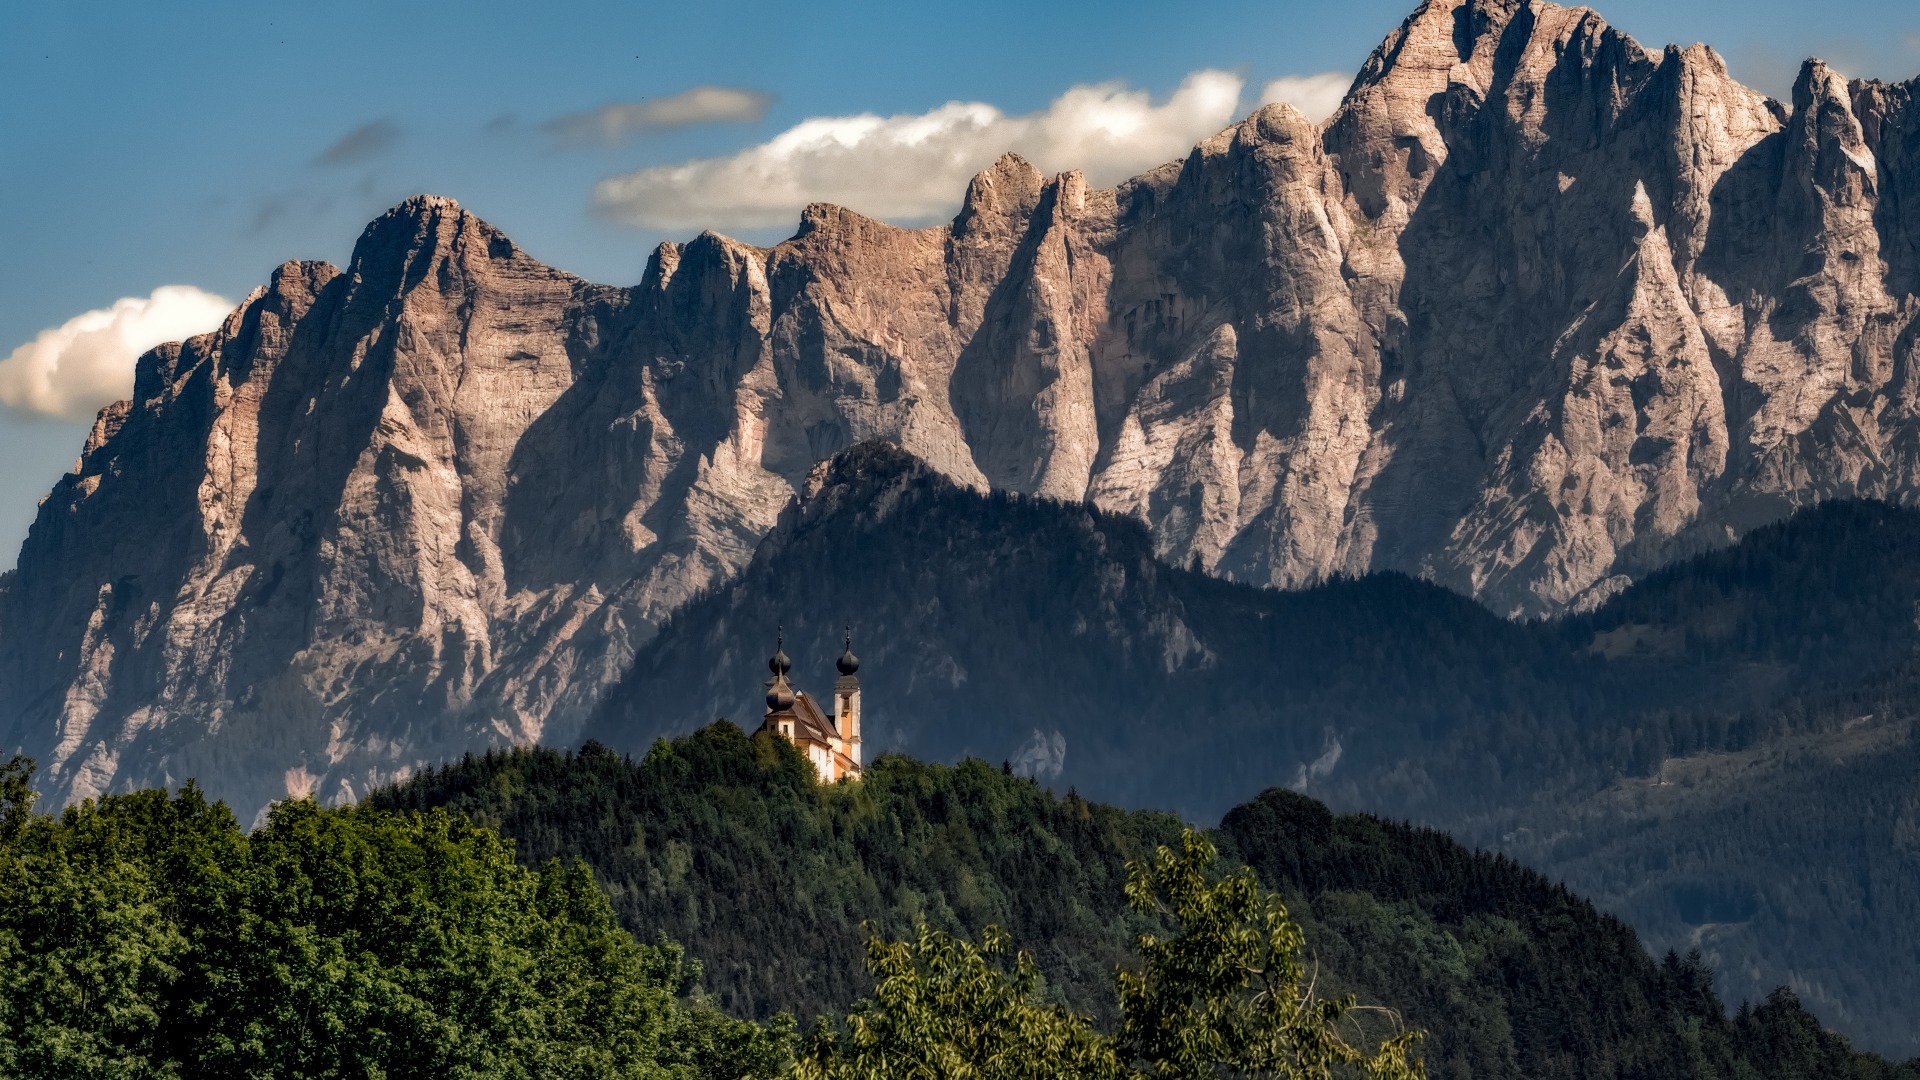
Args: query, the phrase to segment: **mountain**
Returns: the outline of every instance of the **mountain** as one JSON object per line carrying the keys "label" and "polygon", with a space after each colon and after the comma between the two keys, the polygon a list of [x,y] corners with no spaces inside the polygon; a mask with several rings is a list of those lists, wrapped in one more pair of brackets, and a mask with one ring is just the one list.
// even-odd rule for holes
{"label": "mountain", "polygon": [[[787,743],[720,723],[630,759],[594,745],[572,755],[541,749],[472,756],[370,796],[373,804],[402,811],[446,807],[502,830],[527,866],[578,855],[591,865],[625,924],[644,940],[667,933],[704,961],[705,987],[722,1006],[743,1015],[828,1013],[867,987],[859,967],[866,927],[899,937],[921,921],[967,935],[996,922],[1034,956],[1052,995],[1109,1023],[1116,1010],[1111,973],[1149,922],[1124,910],[1125,863],[1179,836],[1177,819],[1059,796],[975,759],[950,768],[885,755],[858,784],[815,785],[809,764]],[[1213,835],[1228,858],[1252,868],[1304,926],[1319,990],[1382,1003],[1431,1035],[1422,1045],[1431,1077],[1914,1077],[1920,1062],[1894,1067],[1823,1031],[1786,990],[1729,1015],[1713,991],[1711,974],[1694,958],[1651,959],[1629,928],[1548,879],[1498,856],[1468,850],[1443,835],[1364,815],[1335,816],[1316,800],[1274,789],[1230,811]]]}
{"label": "mountain", "polygon": [[887,436],[961,484],[1091,504],[1146,524],[1158,558],[1239,582],[1291,587],[1377,570],[1428,578],[1511,616],[1590,608],[1644,573],[1822,499],[1860,495],[1910,500],[1917,466],[1912,377],[1920,248],[1913,84],[1851,82],[1810,60],[1785,104],[1738,86],[1709,48],[1646,50],[1587,10],[1505,0],[1429,0],[1373,52],[1336,115],[1316,126],[1286,106],[1268,106],[1176,161],[1108,191],[1004,157],[974,180],[950,225],[903,230],[830,205],[808,208],[793,239],[763,250],[711,234],[657,249],[636,287],[596,286],[547,267],[446,198],[413,198],[367,227],[347,268],[289,262],[214,333],[142,357],[132,400],[104,409],[75,467],[46,498],[0,601],[0,737],[39,756],[52,793],[68,799],[198,774],[245,809],[292,792],[342,799],[469,745],[570,740],[668,612],[741,568],[817,462],[861,440]]}
{"label": "mountain", "polygon": [[1380,574],[1287,592],[1235,584],[1157,561],[1147,528],[1090,506],[963,488],[891,445],[870,442],[826,462],[741,574],[676,610],[584,729],[584,736],[639,753],[654,738],[714,717],[758,722],[773,628],[783,626],[799,689],[824,687],[846,623],[855,628],[869,747],[944,760],[980,755],[1126,805],[1160,805],[1205,818],[1279,779],[1340,803],[1473,825],[1507,812],[1525,795],[1644,774],[1667,759],[1818,731],[1826,700],[1900,671],[1920,651],[1920,513],[1879,503],[1833,502],[1755,531],[1735,547],[1682,560],[1589,614],[1533,624],[1503,620],[1453,592],[1400,575]]}
{"label": "mountain", "polygon": [[743,573],[679,609],[640,653],[582,735],[639,754],[654,739],[717,717],[758,724],[775,625],[783,625],[797,689],[824,692],[846,623],[853,622],[864,690],[864,737],[869,754],[896,750],[936,761],[978,756],[1121,805],[1159,805],[1204,819],[1276,781],[1316,783],[1315,790],[1401,812],[1452,810],[1480,795],[1484,809],[1506,804],[1505,770],[1522,764],[1541,777],[1568,767],[1516,728],[1529,723],[1565,733],[1590,729],[1600,715],[1603,661],[1564,646],[1558,637],[1503,619],[1440,587],[1389,573],[1289,593],[1240,585],[1158,562],[1149,532],[1135,521],[1084,505],[960,487],[897,448],[871,442],[825,464]]}
{"label": "mountain", "polygon": [[895,447],[867,443],[823,466],[741,576],[679,609],[640,654],[584,734],[630,754],[717,716],[757,724],[773,626],[784,625],[797,688],[825,692],[845,621],[854,624],[867,748],[941,760],[975,756],[1089,797],[1213,819],[1262,787],[1284,783],[1343,808],[1404,816],[1514,855],[1567,881],[1637,927],[1656,949],[1703,950],[1729,992],[1756,1000],[1785,983],[1828,1022],[1886,1053],[1920,1054],[1905,1003],[1920,995],[1920,885],[1913,776],[1920,767],[1920,512],[1874,503],[1829,502],[1650,576],[1591,613],[1546,623],[1515,624],[1435,585],[1387,574],[1291,592],[1251,588],[1157,562],[1147,528],[1089,506],[961,488]]}
{"label": "mountain", "polygon": [[1920,1052],[1907,1003],[1920,998],[1920,936],[1909,931],[1920,919],[1920,665],[1920,514],[1873,503],[1833,503],[1750,533],[1735,547],[1684,561],[1645,580],[1592,615],[1562,624],[1570,644],[1606,655],[1621,679],[1696,688],[1627,726],[1636,761],[1599,787],[1498,816],[1481,834],[1529,864],[1550,867],[1662,948],[1702,948],[1733,993],[1756,997],[1774,982],[1790,983],[1811,1009],[1863,1042],[1902,1053]]}
{"label": "mountain", "polygon": [[1631,922],[1656,948],[1698,949],[1721,974],[1720,985],[1732,996],[1756,997],[1775,984],[1788,984],[1811,1011],[1864,1046],[1911,1055],[1920,1045],[1912,1017],[1920,959],[1920,796],[1920,747],[1915,720],[1920,684],[1910,667],[1901,677],[1796,716],[1790,709],[1771,718],[1792,722],[1791,732],[1741,749],[1714,749],[1668,758],[1648,773],[1623,776],[1601,789],[1556,804],[1545,800],[1509,816],[1499,847],[1529,865],[1551,868],[1603,908]]}

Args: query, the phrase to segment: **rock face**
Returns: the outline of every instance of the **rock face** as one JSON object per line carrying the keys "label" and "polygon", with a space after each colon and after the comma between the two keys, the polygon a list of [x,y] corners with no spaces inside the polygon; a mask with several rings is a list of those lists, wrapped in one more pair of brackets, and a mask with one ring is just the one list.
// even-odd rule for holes
{"label": "rock face", "polygon": [[0,597],[0,720],[68,798],[131,784],[214,775],[241,806],[293,791],[335,798],[477,741],[567,740],[637,646],[679,602],[741,567],[816,462],[858,441],[885,436],[964,483],[1092,503],[1145,520],[1164,559],[1281,588],[1382,568],[1422,574],[1515,616],[1590,607],[1648,569],[1816,500],[1855,493],[1912,501],[1920,467],[1914,358],[1920,281],[1920,136],[1914,84],[1852,83],[1810,60],[1788,105],[1738,86],[1709,48],[1646,50],[1587,10],[1499,0],[1430,0],[1374,52],[1338,113],[1318,127],[1285,105],[1267,107],[1177,161],[1109,191],[1006,157],[976,178],[951,226],[907,231],[828,205],[809,208],[792,240],[761,250],[711,234],[657,250],[636,288],[598,287],[541,265],[447,199],[412,199],[369,226],[348,269],[288,263],[217,332],[143,357],[134,399],[104,411],[76,469],[51,493]]}

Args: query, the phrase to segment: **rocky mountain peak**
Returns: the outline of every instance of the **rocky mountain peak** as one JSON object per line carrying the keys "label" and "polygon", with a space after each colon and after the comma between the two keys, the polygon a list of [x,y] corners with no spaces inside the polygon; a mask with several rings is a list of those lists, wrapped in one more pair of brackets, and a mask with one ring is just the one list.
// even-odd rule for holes
{"label": "rocky mountain peak", "polygon": [[1909,500],[1920,487],[1920,391],[1912,383],[1920,302],[1920,119],[1911,84],[1853,83],[1810,63],[1791,109],[1737,84],[1706,46],[1648,52],[1591,11],[1524,0],[1429,0],[1382,42],[1325,125],[1272,105],[1114,191],[1005,155],[973,179],[951,225],[904,229],[838,206],[809,206],[790,240],[762,249],[711,233],[655,248],[637,287],[595,285],[541,264],[451,199],[410,198],[368,226],[347,269],[290,262],[216,333],[142,359],[134,400],[102,414],[80,467],[47,497],[0,607],[0,710],[69,797],[173,775],[242,776],[241,806],[299,789],[337,799],[445,753],[490,741],[568,740],[653,629],[685,600],[742,569],[820,462],[869,439],[889,440],[956,483],[1091,504],[1141,521],[1161,559],[1262,586],[1290,587],[1383,569],[1424,576],[1509,615],[1540,617],[1597,604],[1645,572],[1814,501],[1850,494]]}
{"label": "rocky mountain peak", "polygon": [[455,200],[443,196],[419,195],[403,201],[369,224],[358,241],[347,272],[355,283],[355,292],[394,297],[425,283],[441,290],[461,288],[476,275],[503,272],[555,273],[527,257],[505,234],[461,207]]}
{"label": "rocky mountain peak", "polygon": [[681,260],[681,246],[671,241],[661,241],[650,255],[643,271],[641,288],[642,292],[655,292],[663,290],[669,286]]}
{"label": "rocky mountain peak", "polygon": [[1286,102],[1275,102],[1262,106],[1228,131],[1241,138],[1254,137],[1266,142],[1289,143],[1304,141],[1311,138],[1317,133],[1319,126],[1309,119],[1295,106]]}
{"label": "rocky mountain peak", "polygon": [[1854,112],[1854,91],[1847,78],[1817,58],[1805,61],[1794,85],[1792,138],[1814,171],[1810,178],[1830,194],[1850,205],[1860,205],[1872,199],[1878,179],[1878,166],[1859,119]]}
{"label": "rocky mountain peak", "polygon": [[1327,125],[1327,149],[1341,164],[1342,181],[1367,218],[1403,223],[1437,165],[1445,159],[1448,147],[1428,106],[1457,87],[1477,101],[1484,98],[1492,81],[1493,54],[1502,32],[1515,15],[1516,5],[1468,0],[1427,0],[1369,55],[1350,91]]}
{"label": "rocky mountain peak", "polygon": [[962,235],[985,229],[989,231],[1004,230],[1008,223],[1029,217],[1038,205],[1047,177],[1017,153],[1009,151],[971,180],[955,225],[955,232]]}
{"label": "rocky mountain peak", "polygon": [[451,240],[464,233],[471,234],[481,229],[492,234],[492,228],[462,208],[456,200],[443,196],[422,194],[411,197],[392,207],[368,224],[356,246],[351,265],[356,269],[369,263],[389,262]]}

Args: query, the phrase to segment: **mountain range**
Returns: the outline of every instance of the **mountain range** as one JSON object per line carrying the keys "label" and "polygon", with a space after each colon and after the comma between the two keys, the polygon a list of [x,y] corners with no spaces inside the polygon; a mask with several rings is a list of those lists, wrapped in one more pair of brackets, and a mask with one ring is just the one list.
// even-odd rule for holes
{"label": "mountain range", "polygon": [[1739,86],[1710,48],[1647,50],[1588,11],[1540,3],[1431,0],[1374,50],[1336,114],[1320,125],[1270,105],[1169,164],[1108,191],[1005,157],[974,179],[952,224],[908,231],[829,205],[809,208],[792,239],[764,250],[711,234],[657,249],[637,287],[597,286],[545,266],[447,198],[413,198],[368,226],[348,267],[289,262],[214,333],[142,357],[132,398],[103,410],[75,468],[47,497],[0,598],[0,715],[63,798],[177,778],[180,748],[214,739],[285,793],[346,798],[463,746],[570,739],[669,611],[740,569],[819,460],[864,439],[886,436],[964,485],[1092,504],[1145,522],[1161,559],[1236,581],[1288,588],[1383,569],[1429,578],[1511,616],[1589,608],[1648,571],[1826,497],[1910,497],[1917,468],[1911,369],[1920,236],[1913,86],[1848,81],[1813,60],[1784,104]]}
{"label": "mountain range", "polygon": [[1920,116],[1913,83],[1851,81],[1809,60],[1785,103],[1740,86],[1709,47],[1646,49],[1587,10],[1525,0],[1429,0],[1381,43],[1325,123],[1270,105],[1166,165],[1107,190],[1005,156],[974,178],[952,223],[910,230],[819,204],[771,249],[708,234],[654,251],[637,286],[596,285],[545,265],[449,198],[412,198],[368,225],[347,266],[287,262],[215,331],[141,356],[131,399],[106,407],[0,584],[0,742],[38,758],[48,795],[67,800],[196,778],[250,821],[276,797],[350,801],[469,749],[593,738],[631,751],[724,714],[751,727],[771,629],[785,624],[801,660],[828,657],[850,622],[869,664],[872,749],[981,758],[1097,797],[1211,817],[1271,784],[1445,828],[1567,876],[1664,946],[1700,945],[1742,995],[1790,982],[1814,1009],[1889,1050],[1913,1052],[1900,1005],[1920,994],[1913,861],[1920,819],[1910,778],[1919,579],[1912,512],[1920,470]]}

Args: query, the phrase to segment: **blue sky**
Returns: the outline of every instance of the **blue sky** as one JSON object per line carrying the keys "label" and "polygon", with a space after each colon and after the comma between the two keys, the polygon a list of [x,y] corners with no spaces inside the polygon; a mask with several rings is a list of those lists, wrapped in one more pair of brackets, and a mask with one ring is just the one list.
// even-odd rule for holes
{"label": "blue sky", "polygon": [[[674,215],[645,209],[666,165],[738,154],[814,117],[923,115],[953,101],[985,103],[1004,115],[974,137],[1050,147],[1064,169],[1081,144],[1057,141],[1041,121],[1071,87],[1117,82],[1146,95],[1162,142],[1218,110],[1188,77],[1209,69],[1244,80],[1237,109],[1252,105],[1271,79],[1355,70],[1375,43],[1411,10],[1413,0],[1351,0],[1345,3],[934,3],[361,3],[21,3],[0,7],[0,358],[84,312],[184,284],[236,301],[288,257],[345,260],[363,224],[387,206],[417,191],[453,195],[546,261],[603,282],[634,282],[658,239],[691,235],[701,215],[730,216],[696,201]],[[1909,4],[1621,0],[1599,10],[1646,45],[1705,40],[1725,55],[1736,77],[1771,94],[1784,95],[1803,56],[1820,55],[1848,74],[1899,80],[1920,72],[1920,10]],[[10,565],[39,497],[73,460],[85,425],[0,406],[0,569]],[[713,122],[647,127],[612,141],[565,140],[544,124],[610,103],[659,103],[701,85],[761,92]],[[634,199],[622,204],[597,183],[648,168]],[[782,226],[711,222],[762,243],[782,236]],[[1092,171],[1126,168],[1132,159],[1095,148]],[[907,192],[891,216],[906,220],[931,214]],[[896,193],[844,187],[855,208]],[[754,220],[785,220],[778,204]]]}

